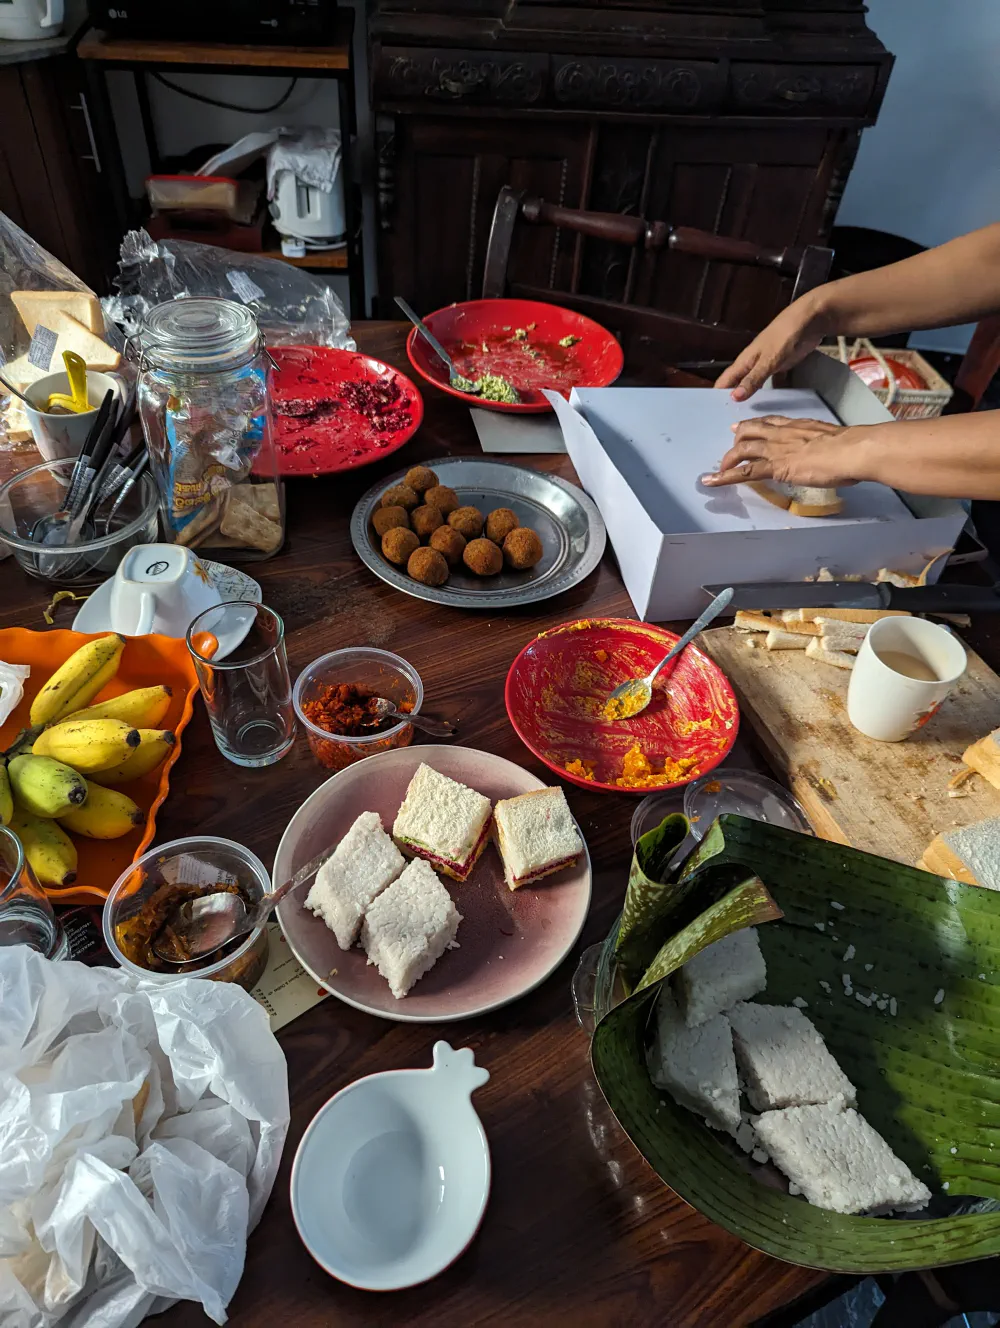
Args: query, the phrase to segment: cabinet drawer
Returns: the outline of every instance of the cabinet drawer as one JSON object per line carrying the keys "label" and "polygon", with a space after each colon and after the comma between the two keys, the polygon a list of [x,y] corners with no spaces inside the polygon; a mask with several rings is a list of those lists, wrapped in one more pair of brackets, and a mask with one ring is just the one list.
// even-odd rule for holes
{"label": "cabinet drawer", "polygon": [[877,83],[877,68],[870,65],[819,65],[765,64],[734,62],[731,73],[730,102],[731,108],[747,113],[814,114],[824,112],[845,115],[863,115],[869,108]]}
{"label": "cabinet drawer", "polygon": [[723,69],[712,61],[680,61],[553,56],[552,96],[555,104],[564,107],[646,111],[694,112],[714,109],[722,103],[727,82]]}
{"label": "cabinet drawer", "polygon": [[448,104],[494,104],[512,106],[533,106],[545,100],[548,83],[548,58],[544,55],[453,50],[445,51],[384,47],[379,52],[375,73],[375,94],[388,100],[419,99]]}

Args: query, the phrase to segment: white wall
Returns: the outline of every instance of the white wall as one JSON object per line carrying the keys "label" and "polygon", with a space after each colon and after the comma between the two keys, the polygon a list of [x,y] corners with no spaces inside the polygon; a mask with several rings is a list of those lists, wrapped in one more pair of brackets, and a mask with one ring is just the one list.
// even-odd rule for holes
{"label": "white wall", "polygon": [[[1000,0],[868,0],[870,26],[896,58],[877,125],[866,132],[837,217],[838,224],[879,228],[930,247],[1000,219],[1000,153],[997,148],[1000,119]],[[965,327],[916,334],[910,343],[935,349],[964,352],[972,329]]]}
{"label": "white wall", "polygon": [[[176,156],[205,145],[231,143],[249,132],[279,125],[340,127],[337,83],[330,79],[300,79],[287,102],[276,111],[258,114],[227,110],[192,100],[148,78],[149,97],[161,156]],[[364,241],[366,286],[370,296],[374,291],[374,243],[373,146],[368,102],[364,0],[341,0],[342,6],[355,8],[355,85],[359,94],[357,103],[358,137],[354,163],[362,184],[365,219]],[[144,180],[150,169],[132,77],[129,73],[108,71],[108,87],[130,193],[137,199],[144,195]],[[229,75],[174,73],[167,66],[161,71],[171,83],[242,107],[270,105],[288,88],[289,80],[282,76]],[[338,274],[326,274],[341,300],[348,306],[347,278]]]}

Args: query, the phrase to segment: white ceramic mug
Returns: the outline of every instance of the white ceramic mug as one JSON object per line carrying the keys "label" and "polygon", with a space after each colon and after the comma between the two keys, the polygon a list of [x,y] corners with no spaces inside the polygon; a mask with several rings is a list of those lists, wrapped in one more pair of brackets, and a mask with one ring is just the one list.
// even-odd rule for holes
{"label": "white ceramic mug", "polygon": [[[849,685],[847,701],[848,715],[853,726],[870,738],[890,742],[902,741],[925,724],[935,713],[966,669],[967,659],[964,648],[956,636],[943,626],[919,618],[893,617],[879,620],[872,625],[858,654]],[[894,655],[907,657],[923,663],[934,675],[933,681],[910,676],[885,661]]]}
{"label": "white ceramic mug", "polygon": [[119,565],[112,584],[110,603],[111,629],[124,635],[138,636],[153,632],[174,637],[183,637],[193,619],[221,602],[221,597],[196,555],[189,547],[172,544],[147,544],[132,548]]}
{"label": "white ceramic mug", "polygon": [[112,390],[117,401],[121,401],[124,394],[123,382],[117,377],[87,369],[87,396],[94,409],[77,414],[55,414],[43,410],[51,393],[70,394],[69,376],[65,371],[51,373],[37,380],[25,389],[25,395],[32,404],[24,406],[35,443],[43,459],[49,461],[76,457],[85,442],[100,405],[108,390]]}

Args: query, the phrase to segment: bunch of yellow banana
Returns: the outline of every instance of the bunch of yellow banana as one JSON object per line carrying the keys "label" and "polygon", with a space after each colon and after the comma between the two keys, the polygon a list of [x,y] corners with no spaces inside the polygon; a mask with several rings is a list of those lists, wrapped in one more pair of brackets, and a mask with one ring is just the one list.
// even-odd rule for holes
{"label": "bunch of yellow banana", "polygon": [[85,644],[54,673],[34,699],[30,709],[31,725],[0,758],[0,823],[10,826],[21,840],[27,860],[41,884],[55,888],[72,884],[77,871],[77,850],[67,831],[93,839],[115,839],[142,825],[146,815],[134,800],[114,787],[138,779],[154,770],[167,756],[175,742],[174,733],[155,727],[165,718],[172,699],[171,688],[161,685],[135,689],[100,703],[94,700],[117,673],[126,640],[114,633]]}

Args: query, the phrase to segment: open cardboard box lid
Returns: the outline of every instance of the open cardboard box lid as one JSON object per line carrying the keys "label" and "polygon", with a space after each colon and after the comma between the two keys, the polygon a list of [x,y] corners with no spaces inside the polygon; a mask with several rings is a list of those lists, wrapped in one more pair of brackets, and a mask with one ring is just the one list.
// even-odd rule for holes
{"label": "open cardboard box lid", "polygon": [[953,547],[967,518],[964,508],[955,500],[917,497],[868,483],[843,489],[844,512],[836,518],[798,518],[772,505],[745,486],[710,491],[699,484],[699,476],[716,468],[731,439],[730,424],[755,413],[812,416],[852,425],[892,422],[893,417],[846,366],[815,351],[788,376],[789,389],[766,389],[747,403],[732,403],[728,390],[617,387],[574,389],[568,402],[556,393],[547,393],[561,426],[568,452],[584,487],[600,507],[629,594],[640,619],[655,621],[693,618],[708,604],[702,584],[805,580],[826,566],[836,575],[875,573],[881,566],[914,573]]}

